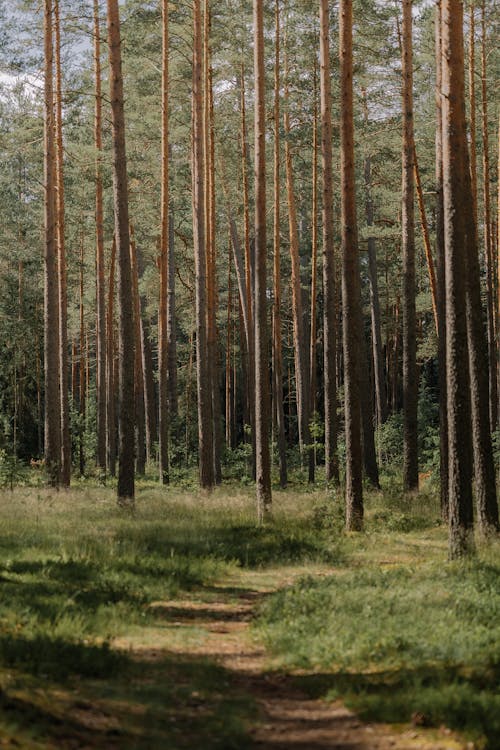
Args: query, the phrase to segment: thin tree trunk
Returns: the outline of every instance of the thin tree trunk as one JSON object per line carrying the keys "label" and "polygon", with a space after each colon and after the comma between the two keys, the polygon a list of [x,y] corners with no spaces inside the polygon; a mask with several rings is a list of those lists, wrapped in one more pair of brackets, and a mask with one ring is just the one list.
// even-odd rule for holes
{"label": "thin tree trunk", "polygon": [[176,271],[175,254],[174,227],[174,219],[173,210],[171,206],[169,213],[168,267],[167,274],[167,373],[168,407],[169,411],[172,418],[177,417],[178,411],[177,378],[177,364],[176,317],[175,308],[176,292],[175,275]]}
{"label": "thin tree trunk", "polygon": [[284,489],[288,483],[283,388],[283,364],[281,318],[281,266],[280,247],[281,243],[280,228],[280,105],[280,43],[281,29],[279,0],[275,0],[275,58],[274,81],[274,192],[273,218],[274,222],[273,247],[273,282],[274,296],[272,326],[273,384],[277,439],[279,462],[280,487]]}
{"label": "thin tree trunk", "polygon": [[115,356],[114,333],[114,298],[116,251],[116,242],[113,236],[109,276],[108,304],[106,322],[106,435],[107,457],[107,467],[111,476],[114,477],[116,472],[116,442],[115,379],[114,374],[115,368],[114,364]]}
{"label": "thin tree trunk", "polygon": [[96,191],[95,202],[96,238],[96,324],[97,408],[97,465],[104,473],[106,469],[106,400],[107,396],[106,373],[106,319],[104,249],[103,196],[102,165],[102,100],[101,77],[100,42],[99,5],[98,0],[94,0],[94,56],[95,90],[94,141],[96,150],[95,173],[95,187]]}
{"label": "thin tree trunk", "polygon": [[300,270],[299,243],[292,159],[290,144],[290,127],[287,54],[285,52],[285,99],[284,128],[286,137],[285,148],[286,185],[288,207],[289,241],[292,275],[292,300],[295,352],[295,371],[299,441],[301,456],[307,455],[308,471],[309,482],[314,482],[314,454],[310,444],[309,410],[310,404],[309,361],[304,326],[304,313],[302,297]]}
{"label": "thin tree trunk", "polygon": [[415,145],[414,146],[414,173],[415,183],[417,190],[418,203],[427,265],[432,304],[436,333],[438,335],[439,326],[438,317],[437,288],[436,275],[430,240],[422,187]]}
{"label": "thin tree trunk", "polygon": [[270,406],[268,372],[267,298],[266,257],[267,253],[266,238],[266,160],[265,147],[266,129],[263,6],[263,0],[253,0],[254,38],[255,113],[255,272],[255,424],[256,446],[256,496],[259,523],[270,515],[272,502],[269,435]]}
{"label": "thin tree trunk", "polygon": [[192,92],[193,158],[192,169],[193,191],[193,228],[195,259],[196,293],[196,360],[198,403],[198,433],[199,455],[200,485],[210,491],[214,484],[214,476],[212,416],[210,373],[208,365],[207,334],[207,302],[205,200],[204,179],[203,78],[202,30],[200,0],[193,0],[193,85]]}
{"label": "thin tree trunk", "polygon": [[463,32],[463,10],[461,0],[442,0],[442,95],[443,139],[443,185],[445,242],[447,382],[449,458],[449,522],[450,526],[449,549],[451,559],[467,554],[472,544],[472,456],[470,432],[470,395],[469,382],[466,307],[466,230],[464,212],[464,157],[463,150],[465,142]]}
{"label": "thin tree trunk", "polygon": [[232,325],[232,262],[231,247],[229,247],[228,256],[228,290],[227,307],[226,330],[226,359],[225,382],[225,433],[226,447],[229,449],[233,447],[232,402],[233,398],[232,387],[233,383],[232,374],[232,338],[233,334]]}
{"label": "thin tree trunk", "polygon": [[[158,424],[157,415],[158,413],[156,391],[153,367],[153,356],[150,338],[150,323],[145,321],[144,314],[141,313],[141,341],[142,363],[144,378],[144,386],[146,429],[146,460],[147,464],[151,464],[155,459],[155,445],[158,439]],[[141,311],[143,308],[143,301],[141,298]]]}
{"label": "thin tree trunk", "polygon": [[491,218],[489,137],[488,130],[488,105],[487,82],[486,43],[486,27],[485,4],[483,0],[481,7],[481,29],[482,33],[481,54],[482,127],[483,149],[483,193],[484,215],[485,251],[486,265],[486,292],[488,335],[490,422],[493,430],[497,428],[498,411],[497,404],[497,356],[495,334],[494,296],[493,245],[492,239]]}
{"label": "thin tree trunk", "polygon": [[62,81],[60,23],[59,4],[58,0],[54,0],[55,71],[55,115],[56,137],[56,185],[57,245],[59,280],[59,373],[61,432],[61,484],[65,487],[69,487],[71,476],[71,443],[69,425],[68,366],[67,305],[67,279],[65,237],[65,210],[63,164],[64,155],[63,150],[62,119]]}
{"label": "thin tree trunk", "polygon": [[82,231],[80,253],[79,282],[79,389],[79,470],[80,476],[84,477],[85,469],[84,437],[86,425],[86,383],[85,374],[86,368],[85,345],[85,324],[84,293],[84,237]]}
{"label": "thin tree trunk", "polygon": [[126,156],[123,87],[119,11],[119,0],[107,0],[107,24],[110,70],[110,91],[112,122],[114,208],[115,216],[115,230],[118,264],[118,313],[119,381],[118,385],[119,399],[118,417],[119,435],[118,458],[119,462],[117,496],[119,502],[133,501],[135,493],[134,472],[134,328],[132,294],[128,205],[128,189]]}
{"label": "thin tree trunk", "polygon": [[44,365],[45,387],[45,465],[49,484],[58,488],[61,476],[61,420],[59,374],[59,314],[58,273],[56,235],[56,191],[54,121],[53,52],[53,31],[52,0],[45,0],[44,11],[44,54],[45,58],[44,83],[44,212],[45,237],[44,256]]}
{"label": "thin tree trunk", "polygon": [[443,519],[448,521],[448,476],[449,472],[448,451],[448,428],[446,362],[446,302],[444,228],[443,180],[442,93],[442,57],[441,0],[436,0],[435,23],[436,85],[436,126],[435,149],[436,157],[435,161],[436,189],[436,240],[438,323],[439,323],[438,340],[439,413],[440,427],[440,491],[441,513]]}
{"label": "thin tree trunk", "polygon": [[336,359],[337,353],[336,330],[336,282],[334,241],[332,146],[333,140],[332,127],[331,80],[330,72],[329,11],[329,0],[320,0],[320,81],[321,103],[321,148],[323,180],[322,184],[323,266],[323,306],[324,388],[325,438],[325,474],[327,482],[339,482],[339,471],[337,453],[337,395],[336,384],[337,376]]}
{"label": "thin tree trunk", "polygon": [[361,326],[361,305],[355,188],[353,99],[352,81],[353,71],[352,46],[352,0],[340,0],[340,20],[339,35],[341,98],[341,120],[340,125],[341,147],[341,225],[343,266],[342,285],[343,313],[343,343],[345,378],[346,490],[346,529],[353,531],[361,530],[363,521],[361,426],[360,403],[361,399],[360,386],[360,354],[363,344]]}
{"label": "thin tree trunk", "polygon": [[[310,315],[309,363],[310,371],[309,377],[310,389],[310,419],[315,419],[317,411],[317,332],[317,251],[318,242],[317,235],[318,206],[317,199],[318,169],[317,144],[317,65],[315,56],[313,74],[313,118],[312,171],[312,196],[311,219],[311,299],[310,304],[311,308]],[[316,463],[316,452],[314,449],[313,458],[314,466]]]}
{"label": "thin tree trunk", "polygon": [[404,486],[407,491],[418,490],[418,433],[417,414],[418,392],[418,377],[416,361],[416,301],[415,257],[414,214],[414,144],[413,111],[413,65],[412,42],[412,0],[402,0],[403,14],[402,40],[403,112],[403,141],[402,220],[403,284],[402,294],[403,314],[403,406],[404,428],[404,459],[403,474]]}
{"label": "thin tree trunk", "polygon": [[134,382],[136,437],[136,472],[142,477],[145,473],[146,457],[146,432],[144,376],[142,352],[142,345],[141,310],[139,293],[138,274],[137,252],[133,229],[131,225],[130,230],[130,259],[132,286],[132,293],[134,316]]}
{"label": "thin tree trunk", "polygon": [[169,357],[168,336],[168,317],[169,293],[168,285],[169,275],[169,242],[174,240],[170,237],[169,212],[169,123],[168,114],[169,76],[168,60],[169,44],[169,31],[168,0],[162,0],[162,103],[161,138],[161,229],[159,265],[160,269],[160,291],[158,320],[159,396],[159,475],[161,484],[169,484],[169,426],[168,422],[169,410],[168,387]]}

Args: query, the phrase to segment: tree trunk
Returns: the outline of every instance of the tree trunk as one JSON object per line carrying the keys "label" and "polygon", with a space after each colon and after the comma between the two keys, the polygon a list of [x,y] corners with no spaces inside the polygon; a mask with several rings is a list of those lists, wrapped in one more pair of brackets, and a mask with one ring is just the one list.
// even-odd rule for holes
{"label": "tree trunk", "polygon": [[95,200],[96,242],[96,360],[97,376],[96,380],[97,398],[97,465],[104,473],[106,469],[106,397],[107,390],[106,381],[106,317],[104,251],[103,196],[102,165],[102,101],[101,78],[99,5],[98,0],[94,0],[94,51],[95,97],[94,140],[96,152],[95,174],[96,195]]}
{"label": "tree trunk", "polygon": [[68,368],[67,304],[67,279],[65,237],[65,210],[63,164],[64,157],[62,127],[62,80],[59,1],[55,0],[54,5],[55,65],[56,82],[55,99],[56,153],[56,186],[57,244],[59,288],[59,372],[61,435],[61,484],[65,487],[69,487],[71,476],[71,444],[69,422]]}
{"label": "tree trunk", "polygon": [[87,393],[85,376],[86,370],[85,341],[84,288],[84,236],[82,231],[80,253],[79,282],[79,388],[79,472],[82,478],[85,473],[85,462],[84,437],[86,426],[86,397]]}
{"label": "tree trunk", "polygon": [[412,0],[402,0],[403,10],[402,43],[403,109],[403,154],[402,217],[403,286],[402,291],[403,315],[403,405],[404,427],[404,459],[403,474],[404,486],[407,491],[418,490],[418,431],[417,414],[418,392],[418,375],[416,361],[416,301],[414,215],[414,144],[413,111],[413,65],[412,42]]}
{"label": "tree trunk", "polygon": [[193,188],[193,228],[195,259],[196,297],[196,359],[198,406],[198,434],[200,485],[210,491],[214,484],[214,476],[212,414],[210,375],[208,364],[207,335],[207,303],[205,201],[204,180],[204,163],[203,74],[202,32],[200,0],[193,0],[193,79],[192,100],[193,114],[192,118],[193,132],[192,144],[193,154],[192,172]]}
{"label": "tree trunk", "polygon": [[45,0],[44,11],[44,164],[44,215],[45,235],[44,258],[44,365],[45,387],[45,465],[49,484],[55,487],[59,485],[61,474],[61,420],[59,374],[59,317],[58,272],[56,238],[56,186],[55,163],[54,117],[52,0]]}
{"label": "tree trunk", "polygon": [[159,475],[161,484],[169,484],[169,426],[168,422],[169,414],[168,381],[169,365],[168,330],[169,282],[169,243],[174,239],[170,236],[169,213],[169,124],[168,113],[169,75],[168,61],[169,43],[169,33],[168,0],[162,0],[162,116],[161,139],[161,229],[159,266],[160,270],[160,290],[158,320],[159,398]]}
{"label": "tree trunk", "polygon": [[158,440],[158,419],[157,421],[158,407],[153,366],[153,356],[150,338],[150,326],[149,321],[146,321],[143,313],[144,307],[144,301],[141,297],[141,342],[142,364],[144,376],[144,389],[146,428],[146,460],[147,464],[151,464],[155,459],[155,445]]}
{"label": "tree trunk", "polygon": [[116,242],[113,236],[109,276],[108,304],[106,322],[106,433],[107,467],[110,474],[113,478],[116,473],[116,430],[115,393],[115,376],[114,313],[114,296],[115,276],[116,254]]}
{"label": "tree trunk", "polygon": [[323,299],[323,303],[324,391],[325,439],[325,473],[327,482],[339,482],[339,471],[337,453],[337,398],[336,381],[337,377],[336,358],[337,353],[336,332],[336,283],[334,237],[332,147],[333,140],[332,127],[331,80],[330,72],[329,10],[328,0],[320,0],[320,81],[321,103],[321,147],[323,180],[322,185]]}
{"label": "tree trunk", "polygon": [[110,90],[112,125],[114,208],[118,269],[118,323],[119,373],[118,392],[119,396],[118,415],[119,434],[118,457],[119,462],[117,495],[119,502],[133,501],[135,493],[134,474],[134,325],[130,257],[130,246],[128,204],[128,188],[125,137],[125,129],[119,10],[118,0],[107,0],[107,24],[110,70]]}
{"label": "tree trunk", "polygon": [[285,146],[286,185],[288,207],[289,241],[292,275],[292,301],[294,336],[295,368],[299,441],[301,457],[307,454],[308,472],[309,483],[314,481],[314,456],[310,439],[309,412],[310,404],[309,361],[304,326],[304,308],[302,299],[300,268],[299,244],[292,158],[290,144],[290,128],[287,55],[285,52],[285,100],[284,127],[286,139]]}
{"label": "tree trunk", "polygon": [[346,489],[346,528],[351,531],[361,530],[363,522],[362,471],[360,392],[360,354],[363,344],[361,326],[361,305],[355,188],[353,99],[352,81],[353,73],[352,44],[352,0],[340,0],[340,21],[339,34],[341,101],[340,140],[341,144],[341,229],[343,268],[342,283],[343,315],[343,345],[345,376]]}
{"label": "tree trunk", "polygon": [[145,475],[146,455],[146,430],[144,374],[142,352],[142,339],[141,310],[139,293],[138,274],[137,251],[132,225],[130,231],[130,264],[131,268],[134,330],[134,382],[136,437],[136,472],[141,476]]}
{"label": "tree trunk", "polygon": [[427,220],[425,210],[424,199],[415,145],[413,146],[414,153],[414,176],[416,185],[422,232],[426,257],[433,313],[436,332],[438,336],[439,328],[438,315],[437,292],[436,274],[433,260]]}
{"label": "tree trunk", "polygon": [[442,107],[443,129],[443,185],[445,242],[447,381],[449,460],[449,550],[451,559],[467,554],[472,545],[472,460],[470,422],[470,402],[466,307],[466,230],[464,212],[464,150],[465,138],[464,96],[463,19],[461,0],[442,0]]}
{"label": "tree trunk", "polygon": [[283,490],[288,483],[287,470],[286,441],[283,390],[283,365],[281,319],[281,292],[280,247],[281,243],[280,228],[280,133],[279,129],[280,117],[280,36],[281,30],[279,0],[275,1],[275,54],[274,87],[274,200],[273,212],[274,222],[273,247],[273,280],[274,298],[272,323],[273,389],[274,403],[276,414],[276,426],[279,461],[280,486]]}
{"label": "tree trunk", "polygon": [[272,499],[271,484],[269,435],[270,404],[268,376],[267,296],[266,257],[267,253],[266,240],[266,158],[265,149],[266,127],[263,10],[263,0],[253,0],[254,38],[255,112],[255,288],[255,424],[256,446],[256,493],[259,523],[270,515]]}
{"label": "tree trunk", "polygon": [[446,359],[446,302],[444,228],[443,183],[442,92],[442,57],[441,0],[437,0],[435,18],[436,85],[436,126],[435,149],[436,157],[435,161],[436,189],[436,244],[438,321],[439,325],[438,338],[439,415],[440,427],[440,492],[441,514],[444,520],[448,521],[448,476],[449,472],[448,451],[448,429]]}

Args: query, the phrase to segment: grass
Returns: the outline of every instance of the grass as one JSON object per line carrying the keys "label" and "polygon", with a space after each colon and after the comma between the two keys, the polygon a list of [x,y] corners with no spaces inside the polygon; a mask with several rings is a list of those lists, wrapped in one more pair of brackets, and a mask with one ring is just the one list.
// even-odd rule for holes
{"label": "grass", "polygon": [[[499,733],[500,704],[495,692],[499,676],[500,613],[499,556],[495,544],[481,551],[478,561],[460,567],[446,563],[446,536],[432,490],[406,499],[394,481],[380,493],[368,495],[365,534],[344,535],[342,503],[338,494],[308,488],[299,482],[286,492],[275,492],[274,522],[263,528],[256,527],[253,488],[226,487],[209,496],[190,490],[162,490],[152,483],[140,484],[134,515],[117,507],[113,490],[84,484],[66,493],[26,487],[0,493],[0,734],[26,748],[65,748],[77,737],[85,747],[126,748],[244,748],[249,744],[248,729],[257,712],[252,700],[223,668],[190,649],[205,636],[194,619],[191,627],[174,628],[175,608],[150,605],[189,598],[210,602],[219,583],[243,577],[251,587],[253,570],[271,587],[299,571],[322,573],[303,577],[298,584],[267,598],[255,628],[283,669],[297,670],[296,680],[313,695],[342,696],[365,717],[397,723],[418,715],[422,723],[460,728],[492,749]],[[119,643],[140,644],[136,651],[115,647]]]}
{"label": "grass", "polygon": [[[439,515],[432,493],[407,498],[390,492],[370,497],[365,534],[350,537],[346,554],[347,564],[326,578],[303,577],[295,586],[269,597],[263,605],[257,631],[283,668],[305,671],[298,681],[314,695],[342,698],[364,718],[395,723],[411,721],[431,726],[445,725],[465,732],[482,747],[496,748],[500,739],[500,697],[497,690],[500,679],[500,558],[498,542],[482,549],[477,560],[461,564],[446,563],[445,530],[439,526]],[[320,517],[324,525],[336,528],[337,517],[334,512]]]}

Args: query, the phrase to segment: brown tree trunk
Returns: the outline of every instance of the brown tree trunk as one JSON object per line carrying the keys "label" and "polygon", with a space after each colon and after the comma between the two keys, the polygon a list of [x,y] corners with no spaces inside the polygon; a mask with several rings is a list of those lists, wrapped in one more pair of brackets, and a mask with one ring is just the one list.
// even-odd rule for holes
{"label": "brown tree trunk", "polygon": [[118,419],[119,435],[118,458],[119,462],[117,496],[119,502],[133,501],[135,492],[134,475],[134,327],[131,278],[127,167],[126,158],[124,109],[119,10],[118,0],[107,0],[107,24],[110,70],[110,90],[112,125],[114,205],[118,276],[118,320],[119,376],[118,390],[119,396]]}
{"label": "brown tree trunk", "polygon": [[212,490],[214,483],[214,476],[212,414],[210,375],[208,364],[207,335],[207,315],[206,242],[204,172],[203,64],[202,43],[202,30],[200,0],[193,0],[193,64],[192,113],[193,136],[192,140],[193,222],[195,260],[196,294],[196,360],[198,403],[198,433],[200,484],[204,489]]}
{"label": "brown tree trunk", "polygon": [[325,473],[327,482],[339,482],[339,471],[337,453],[337,393],[336,382],[337,378],[336,357],[337,353],[336,330],[336,282],[334,240],[332,147],[333,140],[332,127],[331,80],[330,72],[329,11],[329,0],[320,0],[320,81],[321,103],[321,147],[323,180],[322,185],[322,203],[323,283],[323,305],[324,389],[325,441]]}
{"label": "brown tree trunk", "polygon": [[363,521],[361,426],[360,403],[361,399],[360,386],[360,352],[364,345],[361,328],[361,303],[355,189],[353,100],[352,78],[353,74],[352,41],[352,0],[340,0],[339,50],[340,54],[341,104],[340,138],[341,148],[341,228],[343,265],[342,286],[343,312],[343,345],[345,376],[346,491],[346,529],[353,531],[361,530]]}
{"label": "brown tree trunk", "polygon": [[141,310],[139,293],[138,274],[137,251],[132,225],[130,231],[130,259],[132,286],[132,293],[134,316],[134,383],[135,405],[136,443],[136,472],[141,476],[145,475],[146,455],[146,431],[144,374],[142,352],[142,339]]}
{"label": "brown tree trunk", "polygon": [[438,317],[437,288],[436,275],[429,234],[428,226],[425,209],[424,199],[415,145],[414,146],[414,176],[417,193],[420,217],[428,272],[432,304],[436,333],[438,335],[439,328]]}
{"label": "brown tree trunk", "polygon": [[142,364],[144,376],[145,421],[146,435],[146,460],[147,464],[151,464],[155,459],[155,445],[158,439],[158,422],[157,418],[158,410],[153,365],[153,356],[150,338],[150,323],[146,321],[143,313],[144,307],[144,301],[141,297],[141,342]]}
{"label": "brown tree trunk", "polygon": [[45,463],[49,485],[58,487],[61,476],[61,420],[59,374],[59,306],[58,273],[56,235],[56,191],[54,121],[53,50],[53,29],[52,0],[45,0],[44,11],[44,182],[44,215],[45,235],[44,258],[44,365],[45,387]]}
{"label": "brown tree trunk", "polygon": [[98,0],[94,0],[94,50],[95,96],[94,138],[96,153],[95,174],[96,195],[95,200],[96,242],[96,361],[97,376],[96,380],[97,398],[97,465],[104,473],[106,469],[106,397],[107,390],[106,381],[106,313],[105,290],[104,238],[103,205],[102,157],[102,103],[100,41],[99,4]]}
{"label": "brown tree trunk", "polygon": [[65,487],[69,487],[71,476],[71,444],[69,424],[68,365],[67,306],[67,279],[65,237],[65,210],[63,164],[64,159],[62,125],[62,80],[59,1],[55,0],[54,5],[55,65],[56,80],[55,93],[56,158],[56,184],[57,244],[59,287],[59,373],[61,432],[61,484]]}
{"label": "brown tree trunk", "polygon": [[113,478],[116,473],[116,430],[115,393],[115,376],[114,313],[114,296],[116,253],[116,242],[113,236],[109,276],[108,304],[106,322],[106,433],[107,467],[110,474]]}
{"label": "brown tree trunk", "polygon": [[174,229],[174,218],[173,209],[170,207],[169,216],[168,264],[167,279],[167,366],[168,407],[172,418],[177,417],[178,411],[177,376],[177,344],[176,337],[177,333],[176,324],[176,314],[175,310],[176,292],[175,274],[176,274],[175,252]]}
{"label": "brown tree trunk", "polygon": [[470,550],[472,543],[472,455],[470,433],[470,401],[466,309],[466,275],[467,269],[466,230],[464,212],[464,150],[465,138],[463,32],[463,8],[460,0],[442,0],[442,95],[443,139],[443,185],[445,242],[447,381],[449,458],[449,522],[450,526],[449,549],[451,558],[460,557]]}
{"label": "brown tree trunk", "polygon": [[280,487],[285,488],[288,482],[287,469],[286,441],[283,390],[283,365],[281,319],[281,293],[280,248],[281,244],[280,225],[280,136],[279,128],[280,118],[280,43],[281,29],[279,0],[275,1],[275,54],[274,87],[274,198],[273,214],[274,222],[273,247],[273,283],[274,295],[272,325],[273,387],[274,404],[276,413],[276,426],[279,461]]}
{"label": "brown tree trunk", "polygon": [[82,478],[85,473],[85,462],[84,437],[86,426],[86,394],[87,396],[86,381],[85,330],[84,289],[84,236],[82,231],[80,253],[79,284],[79,370],[79,473]]}
{"label": "brown tree trunk", "polygon": [[301,456],[307,455],[309,483],[314,481],[314,455],[310,443],[309,409],[310,405],[309,362],[304,326],[304,309],[302,297],[300,270],[299,244],[292,158],[290,144],[290,127],[287,54],[285,52],[285,97],[284,128],[286,137],[285,146],[286,187],[288,207],[289,241],[292,275],[292,301],[294,336],[295,362],[295,371],[299,442]]}
{"label": "brown tree trunk", "polygon": [[168,324],[168,317],[167,310],[168,306],[169,252],[169,242],[174,240],[170,238],[169,213],[169,123],[168,114],[169,74],[168,62],[169,58],[169,31],[168,0],[162,0],[162,110],[161,145],[161,229],[159,265],[160,269],[160,290],[158,320],[159,396],[159,475],[161,484],[169,484],[169,424],[168,373],[169,369]]}
{"label": "brown tree trunk", "polygon": [[[311,258],[310,325],[309,348],[309,369],[310,399],[309,412],[311,420],[316,418],[317,410],[317,362],[316,358],[317,338],[317,250],[318,243],[317,236],[318,205],[317,198],[318,174],[317,138],[317,65],[315,57],[313,69],[313,107],[312,180],[311,232]],[[314,469],[316,462],[316,450],[313,448],[312,459]]]}
{"label": "brown tree trunk", "polygon": [[265,148],[266,126],[263,9],[263,0],[253,0],[254,38],[255,113],[255,289],[255,423],[256,445],[256,494],[259,523],[270,515],[272,499],[271,484],[269,435],[270,404],[268,374],[267,296],[266,257],[267,253],[266,240],[266,159]]}
{"label": "brown tree trunk", "polygon": [[495,333],[493,254],[494,255],[491,224],[490,169],[488,122],[487,66],[486,57],[486,27],[485,4],[483,0],[481,7],[481,29],[482,33],[481,54],[482,127],[483,149],[483,188],[484,222],[485,255],[486,261],[486,290],[489,367],[489,382],[490,422],[493,430],[497,429],[498,412],[497,397],[497,355]]}
{"label": "brown tree trunk", "polygon": [[439,325],[438,338],[439,415],[440,423],[440,491],[441,513],[444,520],[448,521],[448,476],[449,472],[448,451],[448,427],[446,361],[446,302],[444,228],[443,183],[442,97],[442,58],[441,47],[442,41],[441,18],[441,0],[437,0],[435,18],[436,88],[436,126],[435,149],[436,157],[435,161],[436,189],[436,244],[438,321]]}
{"label": "brown tree trunk", "polygon": [[402,293],[403,315],[403,405],[404,427],[404,459],[403,474],[404,486],[407,491],[418,490],[418,426],[417,422],[418,376],[416,361],[416,301],[414,215],[414,139],[413,116],[413,65],[412,42],[412,0],[402,0],[403,12],[402,39],[403,111],[403,144],[402,221],[403,284]]}

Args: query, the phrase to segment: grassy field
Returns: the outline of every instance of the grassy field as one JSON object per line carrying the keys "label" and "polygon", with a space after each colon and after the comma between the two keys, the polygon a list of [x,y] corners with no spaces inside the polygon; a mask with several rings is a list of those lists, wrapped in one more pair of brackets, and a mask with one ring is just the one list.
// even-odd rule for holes
{"label": "grassy field", "polygon": [[[188,596],[209,597],[214,585],[244,570],[248,584],[254,571],[267,571],[272,582],[300,569],[305,575],[294,585],[267,597],[252,630],[267,645],[277,669],[297,671],[297,682],[312,695],[341,696],[363,716],[382,721],[446,725],[464,730],[481,747],[498,748],[500,701],[495,693],[500,673],[500,556],[497,544],[479,549],[478,561],[458,566],[446,562],[446,538],[432,492],[405,501],[394,484],[368,499],[367,532],[353,536],[343,535],[341,503],[334,494],[297,487],[275,495],[275,522],[264,529],[256,528],[252,490],[226,486],[209,497],[190,491],[161,490],[146,484],[140,486],[134,515],[117,507],[112,490],[86,486],[59,493],[25,487],[0,493],[0,735],[4,746],[32,748],[92,747],[121,748],[243,748],[250,745],[248,730],[256,715],[250,695],[231,686],[225,669],[187,647],[156,651],[155,642],[174,633],[156,603]],[[143,645],[138,652],[115,647],[125,638]],[[186,634],[194,640],[200,637],[195,627]]]}

